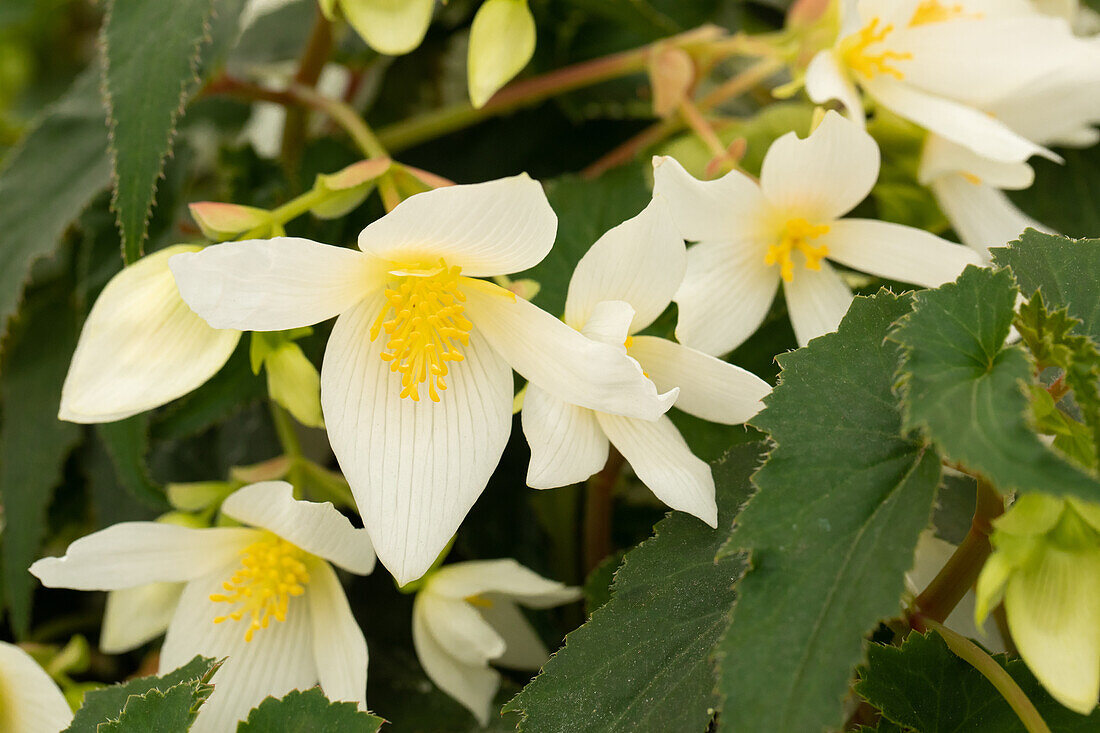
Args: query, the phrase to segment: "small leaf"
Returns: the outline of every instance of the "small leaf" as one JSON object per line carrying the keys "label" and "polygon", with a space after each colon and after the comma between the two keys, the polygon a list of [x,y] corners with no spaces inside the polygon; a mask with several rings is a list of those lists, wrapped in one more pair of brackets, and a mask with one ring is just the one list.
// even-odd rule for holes
{"label": "small leaf", "polygon": [[100,723],[96,733],[148,733],[152,731],[186,731],[194,720],[200,707],[212,690],[212,686],[203,685],[196,681],[178,683],[164,692],[155,688],[142,695],[130,695],[118,719]]}
{"label": "small leaf", "polygon": [[534,53],[536,38],[535,23],[526,0],[486,0],[475,15],[470,32],[467,72],[469,96],[475,108],[480,108],[503,86],[525,67]]}
{"label": "small leaf", "polygon": [[383,719],[366,712],[359,711],[353,702],[330,702],[319,688],[315,687],[304,691],[294,690],[280,699],[268,697],[251,711],[247,719],[238,724],[237,733],[296,733],[309,730],[313,733],[373,733],[381,727]]}

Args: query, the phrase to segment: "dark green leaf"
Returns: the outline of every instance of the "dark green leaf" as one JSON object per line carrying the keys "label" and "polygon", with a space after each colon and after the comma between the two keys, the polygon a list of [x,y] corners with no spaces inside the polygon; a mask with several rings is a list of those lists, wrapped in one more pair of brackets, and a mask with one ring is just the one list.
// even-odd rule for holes
{"label": "dark green leaf", "polygon": [[100,723],[96,733],[174,733],[188,730],[202,704],[213,688],[196,680],[177,684],[164,692],[155,688],[142,695],[134,695],[129,697],[118,719]]}
{"label": "dark green leaf", "polygon": [[744,731],[819,731],[841,727],[842,704],[852,673],[861,660],[865,637],[881,619],[899,614],[904,574],[912,567],[918,536],[928,524],[940,475],[940,459],[934,450],[903,431],[900,408],[892,391],[899,349],[883,339],[893,323],[910,309],[910,298],[883,291],[872,297],[857,297],[836,333],[816,339],[807,347],[780,357],[781,380],[752,424],[769,432],[776,445],[754,478],[758,490],[742,514],[720,557],[748,555],[752,567],[740,583],[732,623],[718,647],[723,724]]}
{"label": "dark green leaf", "polygon": [[150,476],[146,461],[146,456],[149,450],[149,418],[145,414],[110,423],[103,423],[96,426],[96,430],[114,464],[118,480],[124,489],[134,498],[151,508],[168,510],[163,488],[154,482]]}
{"label": "dark green leaf", "polygon": [[80,77],[60,101],[48,110],[42,121],[5,159],[6,165],[0,173],[0,230],[3,234],[3,244],[0,248],[0,336],[6,330],[7,322],[16,309],[32,264],[40,258],[52,253],[65,230],[97,193],[109,184],[109,165],[104,114],[98,92],[98,69],[91,69]]}
{"label": "dark green leaf", "polygon": [[[522,731],[638,731],[705,730],[717,703],[710,652],[726,626],[735,581],[744,569],[739,557],[731,557],[715,562],[714,557],[726,532],[711,529],[687,514],[673,513],[656,525],[655,536],[627,553],[613,583],[611,599],[593,613],[588,623],[566,637],[566,645],[545,664],[543,672],[504,708],[523,713]],[[719,528],[729,526],[749,491],[748,477],[760,458],[760,444],[737,447],[713,465],[719,511]]]}
{"label": "dark green leaf", "polygon": [[21,638],[27,633],[31,608],[31,594],[36,582],[26,570],[36,558],[45,528],[47,511],[55,486],[60,482],[63,463],[82,435],[78,426],[57,420],[61,389],[76,340],[75,316],[67,288],[55,285],[48,291],[39,291],[28,300],[7,342],[0,374],[0,397],[4,410],[4,419],[0,429],[0,494],[4,515],[4,529],[1,536],[3,589],[15,634]]}
{"label": "dark green leaf", "polygon": [[187,93],[197,79],[196,70],[202,44],[209,39],[209,23],[214,4],[213,0],[175,0],[171,2],[148,2],[144,0],[110,0],[101,37],[105,60],[104,88],[110,113],[111,143],[115,189],[113,203],[122,235],[124,259],[130,264],[140,257],[158,182],[175,133],[175,126]]}
{"label": "dark green leaf", "polygon": [[75,714],[71,724],[63,733],[96,733],[100,724],[107,721],[119,719],[131,696],[141,696],[154,689],[165,694],[172,688],[183,683],[194,683],[197,696],[201,694],[204,700],[209,693],[209,681],[220,665],[217,660],[197,656],[184,666],[164,675],[143,677],[89,692],[85,695],[83,705]]}
{"label": "dark green leaf", "polygon": [[1032,367],[1023,349],[1017,345],[1006,346],[1017,292],[1010,272],[968,267],[957,281],[916,295],[913,313],[901,321],[889,337],[903,346],[903,362],[899,372],[907,428],[923,430],[949,458],[985,475],[1003,494],[1012,491],[1037,491],[1056,495],[1073,494],[1089,500],[1100,500],[1100,483],[1044,445],[1027,423],[1028,403],[1022,387],[1032,380]]}
{"label": "dark green leaf", "polygon": [[384,721],[379,717],[357,710],[356,704],[349,702],[330,702],[319,688],[315,687],[304,691],[294,690],[280,699],[269,697],[252,710],[247,719],[238,724],[237,733],[296,733],[307,730],[313,733],[373,733],[379,729]]}
{"label": "dark green leaf", "polygon": [[[987,679],[969,664],[952,653],[937,633],[929,632],[923,635],[912,632],[900,648],[871,644],[868,653],[868,663],[856,690],[893,722],[926,733],[1025,733],[1025,728],[1006,701]],[[1021,660],[1008,661],[1003,654],[994,657],[1005,668],[1029,698],[1052,731],[1060,733],[1081,733],[1100,729],[1100,711],[1087,717],[1079,715],[1061,706],[1044,691]]]}

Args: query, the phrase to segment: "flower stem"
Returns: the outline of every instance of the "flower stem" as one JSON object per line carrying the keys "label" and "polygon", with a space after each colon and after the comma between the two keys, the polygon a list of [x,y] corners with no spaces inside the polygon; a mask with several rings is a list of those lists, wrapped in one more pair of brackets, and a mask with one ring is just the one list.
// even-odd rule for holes
{"label": "flower stem", "polygon": [[300,442],[295,429],[293,421],[288,412],[272,400],[270,406],[273,423],[277,436],[285,454],[290,461],[290,465],[286,478],[292,486],[294,498],[299,499],[303,498],[304,477],[302,468],[303,456]]}
{"label": "flower stem", "polygon": [[943,639],[952,652],[968,663],[984,676],[997,690],[1017,715],[1019,719],[1029,733],[1052,733],[1031,701],[1007,671],[983,650],[967,638],[931,619],[923,619],[923,624],[936,631]]}
{"label": "flower stem", "polygon": [[588,575],[612,551],[611,538],[612,500],[613,491],[624,463],[624,458],[614,447],[610,447],[608,458],[603,469],[588,480],[587,487],[584,520],[584,576]]}
{"label": "flower stem", "polygon": [[[294,77],[294,83],[310,89],[316,85],[332,50],[333,40],[331,24],[318,7],[314,25]],[[287,107],[282,140],[282,158],[289,171],[296,171],[299,165],[305,142],[307,119],[306,109],[297,106]]]}

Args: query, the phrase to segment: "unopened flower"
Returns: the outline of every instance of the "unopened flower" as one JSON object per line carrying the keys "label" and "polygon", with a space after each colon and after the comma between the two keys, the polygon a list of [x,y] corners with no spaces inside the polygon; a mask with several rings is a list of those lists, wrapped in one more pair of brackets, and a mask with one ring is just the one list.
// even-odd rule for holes
{"label": "unopened flower", "polygon": [[536,28],[527,0],[486,0],[475,14],[470,33],[467,68],[469,96],[475,108],[483,106],[495,92],[523,69],[534,54],[536,39]]}
{"label": "unopened flower", "polygon": [[26,651],[15,645],[0,641],[0,729],[6,733],[56,733],[68,727],[72,721],[73,714],[62,692],[46,672]]}
{"label": "unopened flower", "polygon": [[308,328],[295,331],[257,332],[253,334],[250,346],[250,356],[253,372],[258,374],[261,368],[266,372],[268,392],[272,399],[291,413],[297,421],[306,426],[324,428],[319,396],[320,390],[320,378],[317,369],[293,340],[312,331]]}
{"label": "unopened flower", "polygon": [[671,407],[675,394],[661,395],[622,348],[589,339],[508,290],[478,278],[526,270],[543,259],[553,244],[557,220],[539,184],[524,175],[485,183],[442,188],[412,196],[361,232],[358,252],[293,237],[230,243],[172,259],[171,266],[185,301],[214,327],[264,331],[297,328],[339,316],[327,345],[321,372],[321,403],[330,441],[382,562],[402,585],[424,574],[484,488],[503,451],[510,432],[513,397],[512,368],[558,398],[593,409],[654,420]]}
{"label": "unopened flower", "polygon": [[469,709],[483,727],[488,723],[493,699],[500,685],[500,675],[489,664],[523,670],[538,670],[550,655],[518,606],[541,609],[569,603],[580,597],[580,590],[546,579],[510,559],[463,562],[445,566],[427,576],[415,599],[413,609],[413,640],[417,655],[425,672],[438,687]]}
{"label": "unopened flower", "polygon": [[215,691],[200,711],[192,731],[221,731],[230,729],[264,698],[319,684],[330,699],[353,701],[365,708],[367,647],[331,563],[357,574],[371,573],[375,559],[366,531],[356,529],[328,503],[320,504],[294,500],[291,486],[281,481],[248,485],[228,497],[221,507],[224,515],[250,526],[197,529],[159,522],[125,522],[72,542],[64,557],[38,560],[29,570],[47,587],[116,591],[163,583],[185,584],[168,627],[159,663],[162,674],[182,666],[197,654],[227,660],[213,677]]}
{"label": "unopened flower", "polygon": [[[680,284],[686,268],[685,245],[661,198],[656,198],[640,214],[605,233],[580,260],[569,285],[564,322],[592,338],[625,348],[661,390],[679,389],[676,406],[701,418],[727,424],[742,423],[764,407],[761,400],[771,389],[768,384],[751,373],[706,354],[656,336],[635,335],[650,324],[666,309]],[[668,416],[651,421],[602,413],[560,400],[531,382],[524,400],[522,423],[532,454],[526,483],[540,489],[576,483],[599,471],[607,459],[610,441],[628,461],[640,479],[668,506],[694,515],[713,527],[718,519],[711,468],[694,455]]]}
{"label": "unopened flower", "polygon": [[678,341],[709,354],[727,353],[751,335],[766,316],[781,281],[793,329],[800,345],[837,327],[854,296],[828,260],[877,276],[933,288],[954,278],[969,264],[979,263],[977,253],[918,229],[877,220],[840,218],[866,197],[878,177],[881,156],[874,140],[859,126],[829,111],[815,131],[802,140],[793,131],[775,141],[765,156],[759,183],[736,170],[714,181],[696,181],[672,158],[655,158],[655,193],[665,198],[683,237],[699,243],[689,249],[686,275],[674,299],[679,304]]}
{"label": "unopened flower", "polygon": [[1096,707],[1100,689],[1100,506],[1069,498],[1026,493],[1001,517],[995,520],[991,541],[995,550],[983,568],[977,584],[976,622],[981,623],[995,606],[1003,603],[1012,641],[1035,676],[1055,700],[1085,716]]}
{"label": "unopened flower", "polygon": [[116,274],[99,295],[85,322],[63,386],[58,419],[81,423],[113,422],[155,408],[188,393],[204,383],[223,366],[239,342],[240,331],[214,329],[194,313],[181,298],[167,262],[176,254],[199,251],[201,246],[175,245],[150,254]]}
{"label": "unopened flower", "polygon": [[427,32],[435,5],[435,0],[319,0],[321,9],[329,20],[335,19],[335,8],[339,7],[347,21],[370,47],[382,54],[399,55],[407,53],[418,47]]}

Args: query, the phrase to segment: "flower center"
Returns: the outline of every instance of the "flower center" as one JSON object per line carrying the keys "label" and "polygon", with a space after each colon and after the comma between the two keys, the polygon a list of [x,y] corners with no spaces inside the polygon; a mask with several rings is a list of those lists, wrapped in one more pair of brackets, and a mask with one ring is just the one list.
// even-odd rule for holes
{"label": "flower center", "polygon": [[[910,27],[926,24],[943,22],[964,16],[964,9],[961,4],[945,5],[936,0],[923,0],[915,11],[909,22]],[[971,18],[979,18],[983,16],[979,13],[965,16]]]}
{"label": "flower center", "polygon": [[228,603],[238,606],[228,614],[214,618],[215,624],[230,620],[239,621],[248,616],[248,627],[245,633],[245,642],[250,642],[258,629],[267,628],[272,618],[280,622],[285,621],[290,597],[303,595],[309,576],[304,560],[308,556],[302,549],[268,532],[264,538],[241,550],[241,566],[222,586],[226,593],[215,593],[208,597],[215,603]]}
{"label": "flower center", "polygon": [[794,218],[787,221],[778,243],[769,245],[764,260],[766,265],[779,265],[781,276],[785,282],[793,281],[794,263],[793,255],[796,250],[803,255],[805,268],[816,271],[821,269],[821,261],[830,253],[826,245],[813,245],[808,242],[829,232],[829,225],[813,225],[803,218]]}
{"label": "flower center", "polygon": [[900,80],[904,78],[904,74],[890,62],[912,59],[912,54],[885,50],[878,53],[869,53],[868,48],[882,42],[893,30],[893,24],[888,24],[879,29],[880,18],[875,17],[854,36],[845,39],[841,44],[841,54],[843,62],[850,69],[868,79],[878,74],[886,74]]}
{"label": "flower center", "polygon": [[402,373],[400,397],[419,401],[419,386],[426,381],[430,399],[437,403],[440,398],[438,392],[446,389],[447,362],[464,360],[458,345],[467,345],[472,324],[463,314],[465,297],[459,287],[460,267],[449,267],[441,259],[439,267],[425,274],[406,275],[385,291],[386,303],[372,327],[370,336],[372,341],[384,331],[389,339],[380,355],[383,360],[391,363],[391,371]]}

